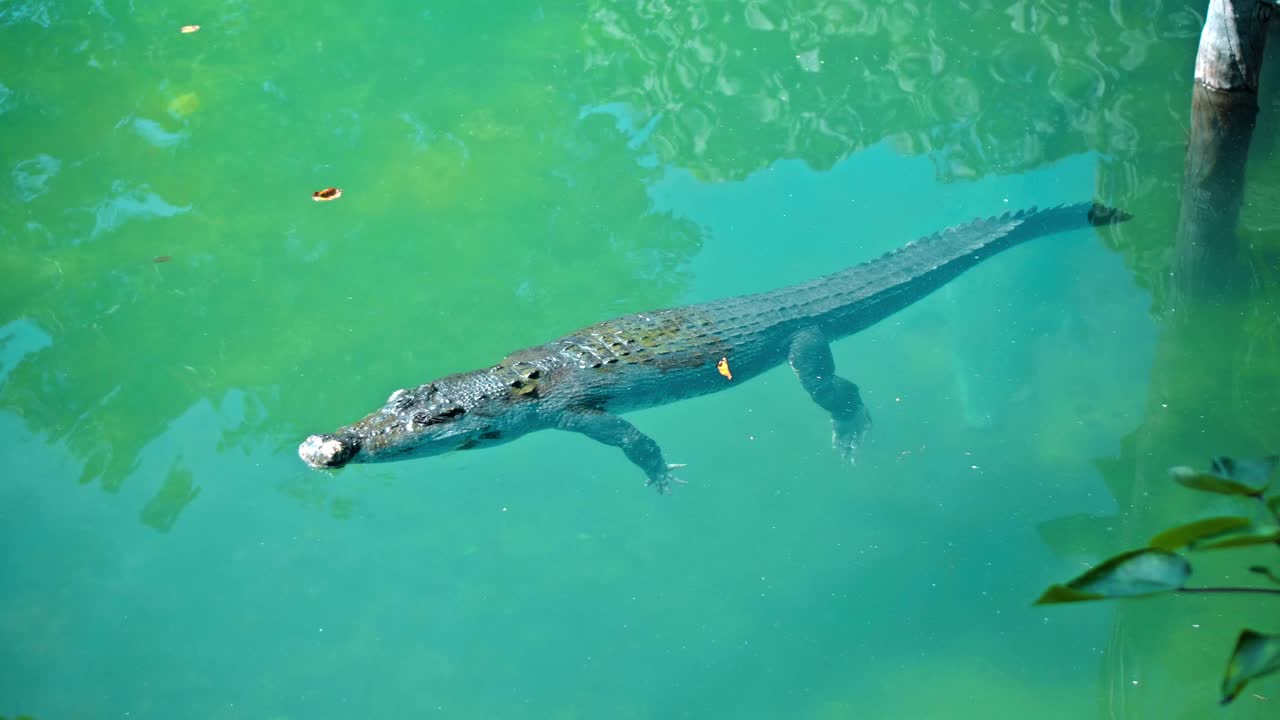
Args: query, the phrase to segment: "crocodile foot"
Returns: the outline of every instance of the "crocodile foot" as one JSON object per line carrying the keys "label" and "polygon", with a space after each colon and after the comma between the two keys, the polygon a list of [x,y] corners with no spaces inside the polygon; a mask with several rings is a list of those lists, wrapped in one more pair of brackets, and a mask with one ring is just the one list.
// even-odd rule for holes
{"label": "crocodile foot", "polygon": [[667,464],[665,470],[659,475],[655,477],[651,477],[647,480],[646,485],[655,488],[659,494],[669,495],[672,494],[672,484],[687,484],[687,482],[677,477],[670,471],[686,467],[686,464]]}
{"label": "crocodile foot", "polygon": [[832,420],[833,433],[832,438],[833,447],[837,450],[843,459],[851,464],[856,464],[857,454],[863,443],[864,439],[872,424],[869,414],[864,406],[860,405],[856,414],[852,417]]}

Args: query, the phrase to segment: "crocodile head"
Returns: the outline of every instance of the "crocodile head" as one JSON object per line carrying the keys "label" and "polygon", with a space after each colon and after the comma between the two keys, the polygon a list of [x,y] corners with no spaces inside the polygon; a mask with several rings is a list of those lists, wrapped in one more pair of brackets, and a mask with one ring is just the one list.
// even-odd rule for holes
{"label": "crocodile head", "polygon": [[318,468],[338,468],[350,463],[372,463],[438,455],[450,451],[498,444],[514,438],[521,423],[513,422],[510,389],[482,371],[450,376],[417,388],[396,390],[387,400],[384,406],[360,420],[329,434],[311,435],[299,447],[298,454],[308,465]]}

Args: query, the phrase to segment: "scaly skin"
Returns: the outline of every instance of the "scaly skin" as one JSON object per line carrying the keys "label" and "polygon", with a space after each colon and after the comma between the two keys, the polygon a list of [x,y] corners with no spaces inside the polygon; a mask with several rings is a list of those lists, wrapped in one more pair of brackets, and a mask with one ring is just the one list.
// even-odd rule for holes
{"label": "scaly skin", "polygon": [[832,416],[834,446],[851,462],[871,422],[854,383],[835,375],[829,342],[860,331],[930,293],[985,258],[1036,236],[1128,220],[1126,212],[1086,203],[977,220],[925,237],[872,261],[814,280],[769,292],[620,317],[588,327],[546,344],[516,352],[490,368],[449,376],[415,388],[398,390],[374,413],[331,434],[311,436],[299,446],[299,456],[312,467],[335,468],[350,463],[391,461],[496,445],[536,430],[556,428],[577,432],[620,449],[646,474],[648,484],[665,493],[676,480],[656,443],[617,414],[717,391],[732,386],[716,369],[717,360],[727,358],[736,385],[788,360],[811,398]]}

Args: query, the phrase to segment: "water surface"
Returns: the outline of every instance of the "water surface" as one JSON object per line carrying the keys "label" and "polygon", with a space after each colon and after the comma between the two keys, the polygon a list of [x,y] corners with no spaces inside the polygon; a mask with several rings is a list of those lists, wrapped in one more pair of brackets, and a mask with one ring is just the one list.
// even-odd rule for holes
{"label": "water surface", "polygon": [[[1177,597],[1124,606],[1031,607],[1039,591],[1203,508],[1172,489],[1161,471],[1220,453],[1259,454],[1280,447],[1280,340],[1274,286],[1280,217],[1275,93],[1264,92],[1241,229],[1258,262],[1249,295],[1176,324],[1164,289],[1176,218],[1201,3],[1113,3],[609,2],[420,4],[394,0],[330,7],[29,1],[0,5],[0,468],[0,667],[0,714],[53,718],[953,718],[1267,718],[1280,700],[1275,679],[1216,711],[1218,672],[1241,625],[1276,631],[1274,605]],[[545,432],[484,452],[321,474],[301,466],[295,444],[361,416],[397,388],[493,363],[508,352],[614,315],[766,289],[826,273],[975,216],[1095,197],[1135,213],[1125,227],[1055,236],[997,257],[914,307],[834,347],[839,370],[860,384],[877,426],[856,468],[830,450],[828,423],[785,367],[728,392],[628,416],[688,469],[675,497],[655,497],[617,451],[575,436]],[[1236,565],[1225,564],[1202,579],[1245,582]],[[339,202],[312,203],[311,191],[341,186]]]}

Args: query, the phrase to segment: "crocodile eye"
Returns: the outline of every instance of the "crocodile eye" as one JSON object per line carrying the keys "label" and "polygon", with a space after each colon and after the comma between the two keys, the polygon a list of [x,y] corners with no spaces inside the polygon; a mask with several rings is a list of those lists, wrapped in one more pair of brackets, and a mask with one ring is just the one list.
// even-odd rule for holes
{"label": "crocodile eye", "polygon": [[426,411],[420,410],[414,413],[412,417],[413,423],[427,426],[446,423],[451,421],[465,413],[465,409],[458,406],[452,406],[441,410],[435,414],[431,414]]}
{"label": "crocodile eye", "polygon": [[465,412],[464,408],[457,406],[453,406],[443,410],[439,413],[427,419],[426,425],[438,424],[448,422],[460,416]]}

